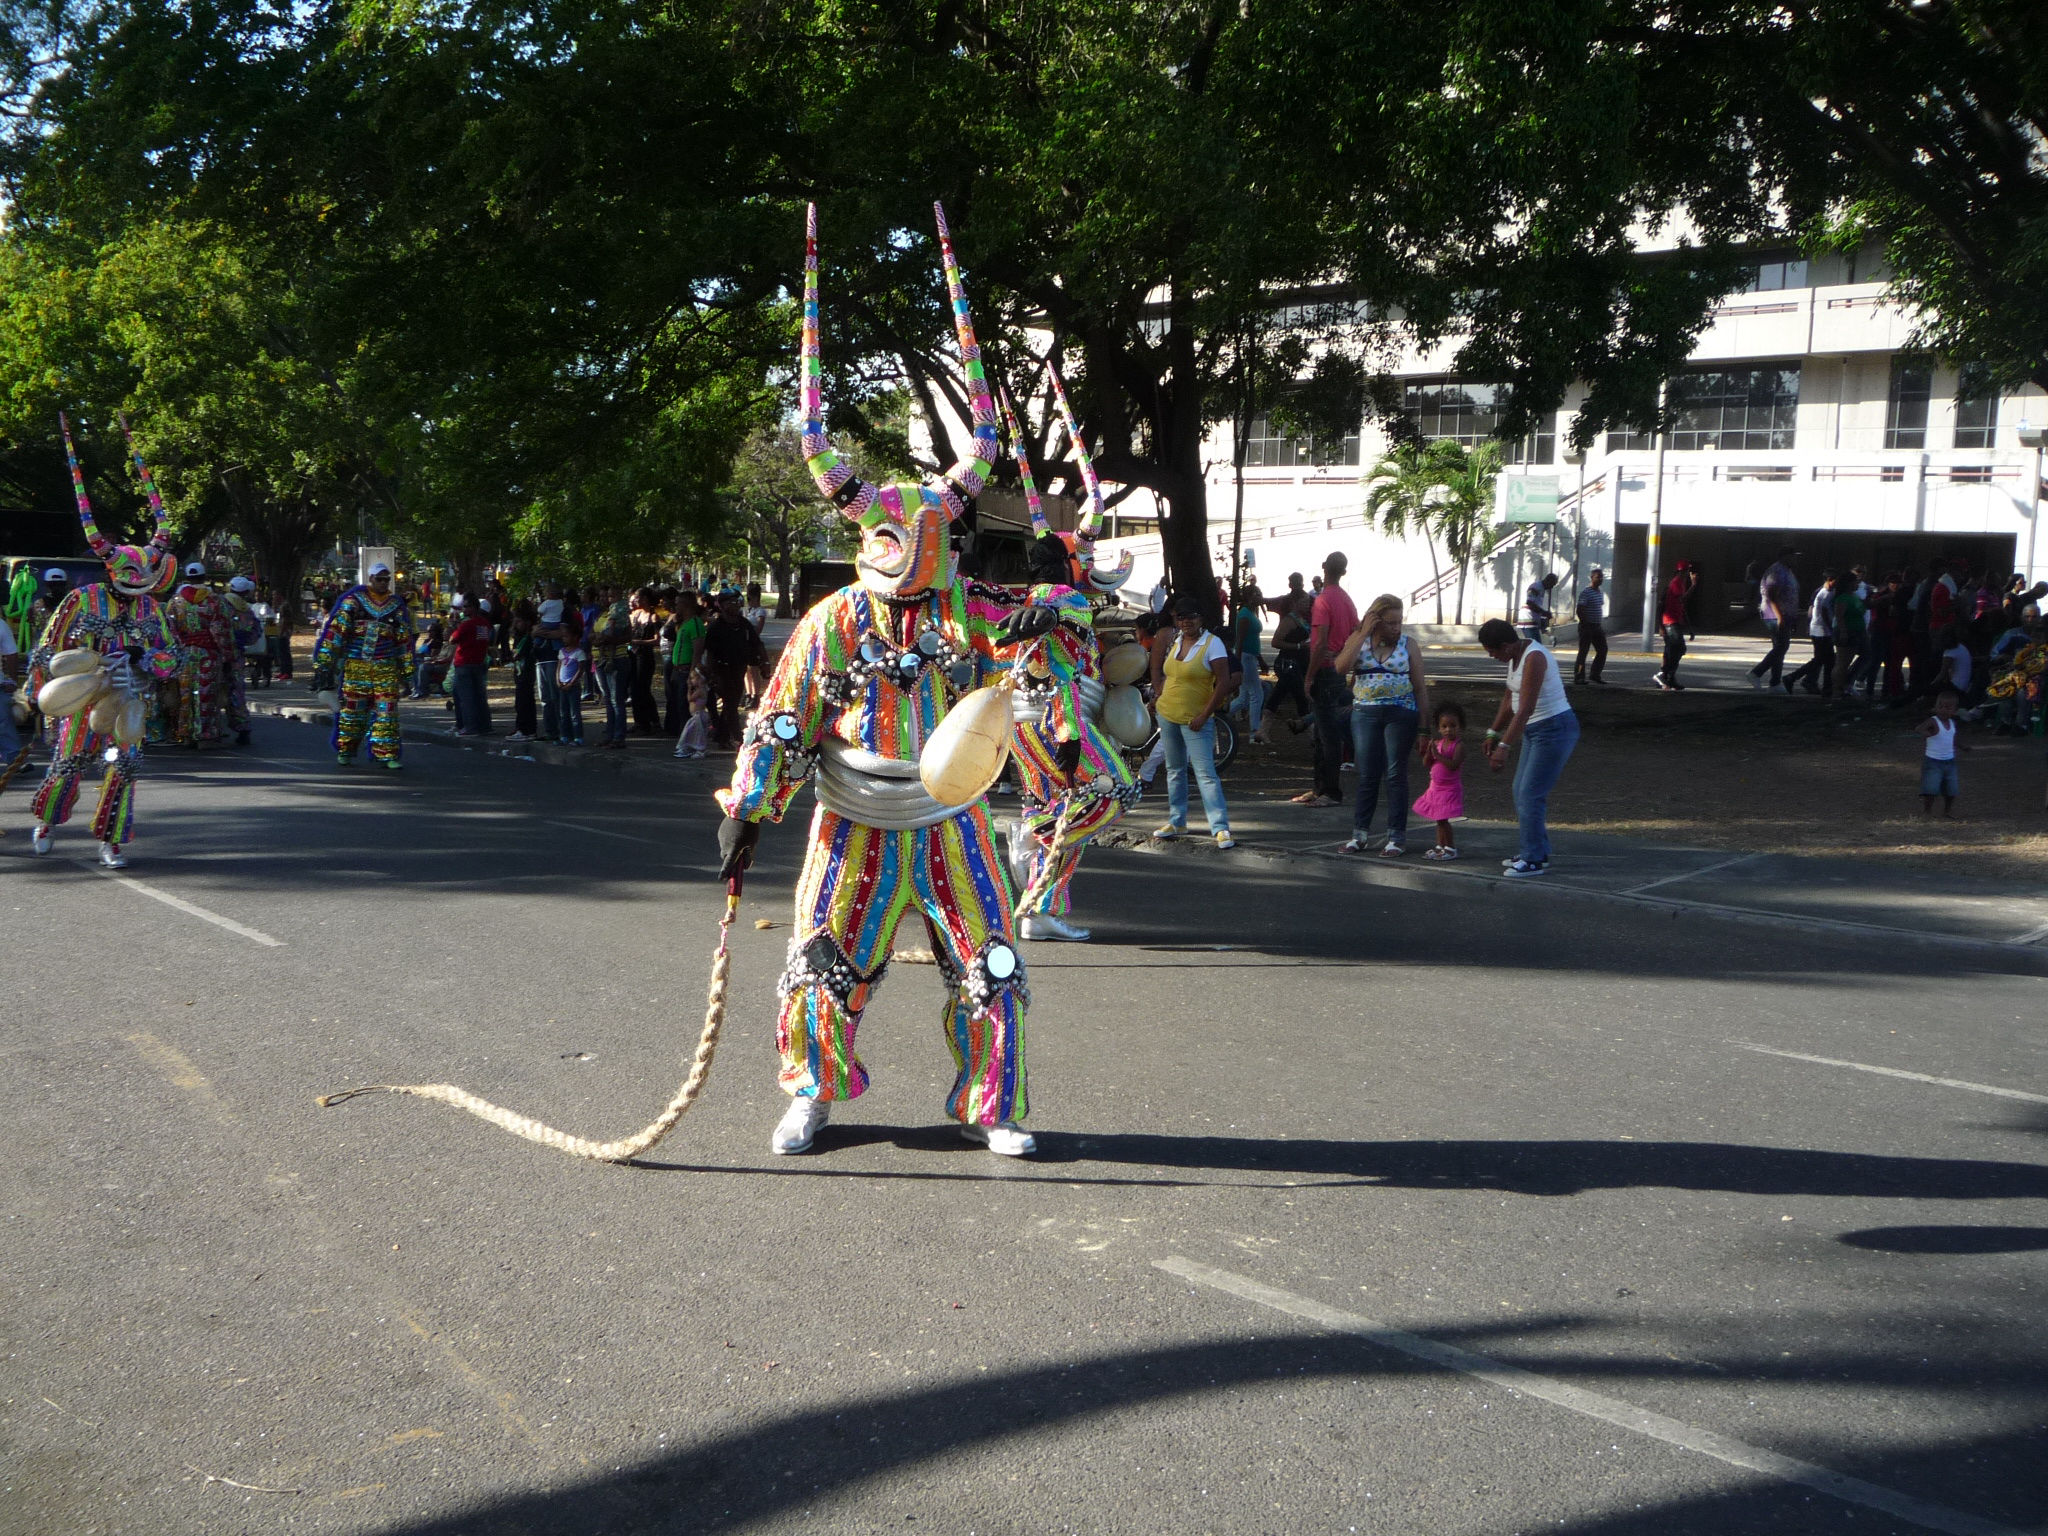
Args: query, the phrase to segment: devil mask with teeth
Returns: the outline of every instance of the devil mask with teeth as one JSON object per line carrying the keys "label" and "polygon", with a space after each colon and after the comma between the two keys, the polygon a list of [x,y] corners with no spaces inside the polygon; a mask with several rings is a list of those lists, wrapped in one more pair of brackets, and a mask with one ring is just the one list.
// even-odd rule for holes
{"label": "devil mask with teeth", "polygon": [[867,484],[856,475],[847,459],[831,445],[824,430],[820,352],[816,206],[808,207],[802,357],[803,453],[818,490],[862,530],[856,568],[863,586],[883,599],[908,602],[953,582],[954,574],[948,527],[983,486],[998,451],[995,411],[942,207],[934,204],[943,268],[968,387],[973,435],[971,452],[935,483]]}

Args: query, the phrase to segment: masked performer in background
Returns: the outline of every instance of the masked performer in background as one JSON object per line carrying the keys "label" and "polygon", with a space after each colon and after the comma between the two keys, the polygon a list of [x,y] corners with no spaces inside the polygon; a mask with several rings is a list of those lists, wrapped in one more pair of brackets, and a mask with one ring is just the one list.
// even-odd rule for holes
{"label": "masked performer in background", "polygon": [[156,523],[147,546],[112,545],[97,529],[67,424],[60,418],[78,511],[88,542],[105,563],[108,580],[73,589],[59,602],[30,657],[30,683],[57,730],[51,765],[30,806],[37,823],[31,838],[35,853],[49,853],[54,827],[69,820],[87,765],[96,758],[105,762],[100,799],[91,825],[103,866],[121,869],[127,862],[121,848],[133,833],[134,782],[141,763],[149,680],[176,676],[180,656],[155,596],[171,584],[178,570],[170,551],[166,512],[140,455],[134,457]]}
{"label": "masked performer in background", "polygon": [[859,582],[823,598],[797,625],[745,731],[731,786],[718,796],[728,818],[719,831],[726,878],[749,864],[762,820],[779,820],[803,781],[814,776],[818,803],[796,897],[795,930],[780,990],[780,1083],[794,1100],[770,1139],[776,1154],[806,1151],[834,1101],[858,1096],[869,1083],[853,1045],[863,1011],[885,971],[899,922],[914,907],[922,913],[947,994],[941,1021],[957,1070],[945,1107],[967,1137],[1012,1157],[1036,1150],[1020,1123],[1028,1110],[1022,1027],[1028,1000],[1024,968],[1013,944],[1011,898],[983,804],[945,805],[930,798],[918,776],[919,751],[959,696],[998,673],[1017,643],[1050,630],[1055,614],[961,582],[950,550],[948,526],[981,489],[998,451],[996,416],[942,211],[936,209],[942,260],[971,401],[974,442],[969,454],[934,484],[867,485],[826,438],[822,406],[815,206],[808,213],[802,364],[804,454],[820,493],[860,527]]}
{"label": "masked performer in background", "polygon": [[394,589],[392,569],[381,561],[370,566],[367,584],[350,587],[336,600],[312,647],[315,692],[338,691],[333,742],[338,764],[349,765],[367,733],[372,758],[388,770],[402,769],[399,701],[404,691],[414,633],[408,605]]}
{"label": "masked performer in background", "polygon": [[238,575],[230,579],[227,590],[219,595],[228,622],[232,644],[225,670],[224,718],[227,729],[233,732],[237,745],[249,745],[251,732],[251,718],[246,698],[248,659],[251,653],[261,653],[266,645],[264,620],[255,607],[255,584],[249,577]]}
{"label": "masked performer in background", "polygon": [[[1092,608],[1085,592],[1094,568],[1094,546],[1102,515],[1102,494],[1093,466],[1055,373],[1055,396],[1077,457],[1089,505],[1075,532],[1062,538],[1047,525],[1020,428],[1006,398],[1004,404],[1034,533],[1029,604],[1053,609],[1059,621],[1027,667],[1025,683],[1014,692],[1016,759],[1023,801],[1010,846],[1013,874],[1030,904],[1020,923],[1024,939],[1086,941],[1090,930],[1068,922],[1072,881],[1086,844],[1136,803],[1142,793],[1123,755],[1099,725],[1105,694]],[[1122,568],[1101,591],[1114,591],[1130,575],[1128,552]]]}
{"label": "masked performer in background", "polygon": [[179,675],[160,684],[149,740],[194,748],[222,741],[226,716],[227,672],[235,651],[229,615],[221,599],[207,581],[205,563],[195,560],[185,566],[183,576],[162,605],[182,655]]}

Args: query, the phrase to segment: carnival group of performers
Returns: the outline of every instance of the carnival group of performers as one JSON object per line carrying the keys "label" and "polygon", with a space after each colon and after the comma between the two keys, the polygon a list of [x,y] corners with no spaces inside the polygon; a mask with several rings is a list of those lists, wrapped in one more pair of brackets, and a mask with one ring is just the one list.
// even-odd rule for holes
{"label": "carnival group of performers", "polygon": [[[770,1138],[775,1154],[808,1151],[833,1102],[858,1096],[869,1082],[854,1045],[862,1013],[888,967],[899,924],[914,908],[923,920],[944,990],[940,1024],[957,1067],[945,1110],[968,1138],[1009,1157],[1031,1153],[1023,1028],[1030,993],[1016,938],[1087,939],[1067,918],[1081,851],[1139,797],[1128,763],[1099,722],[1105,693],[1091,599],[1116,592],[1130,572],[1095,564],[1103,495],[1056,373],[1051,390],[1074,449],[1088,505],[1076,531],[1060,536],[1048,528],[1014,414],[1011,436],[1036,535],[1027,594],[963,581],[953,558],[948,527],[981,490],[1002,452],[997,414],[942,210],[936,208],[941,256],[971,408],[972,448],[949,472],[925,483],[867,484],[825,435],[821,380],[816,208],[808,213],[801,363],[804,456],[820,493],[859,527],[858,582],[827,596],[800,619],[748,724],[729,786],[719,792],[721,875],[733,881],[751,864],[762,821],[777,821],[807,782],[817,799],[796,894],[796,923],[779,989],[780,1083],[792,1100]],[[130,454],[158,523],[147,546],[115,546],[98,534],[66,422],[64,434],[81,521],[108,579],[70,593],[56,607],[30,657],[29,682],[57,726],[52,764],[32,803],[37,853],[70,814],[88,765],[106,763],[94,828],[104,864],[120,868],[133,826],[134,780],[145,740],[194,744],[248,736],[239,658],[263,639],[239,579],[219,594],[195,563],[179,585],[161,502],[139,455]],[[336,602],[314,644],[314,688],[335,693],[334,751],[345,765],[364,744],[382,767],[401,767],[398,703],[404,689],[413,618],[382,564]],[[1007,857],[1000,854],[981,795],[955,805],[935,799],[920,777],[920,755],[947,714],[970,692],[1014,671],[1012,746],[1024,805]]]}

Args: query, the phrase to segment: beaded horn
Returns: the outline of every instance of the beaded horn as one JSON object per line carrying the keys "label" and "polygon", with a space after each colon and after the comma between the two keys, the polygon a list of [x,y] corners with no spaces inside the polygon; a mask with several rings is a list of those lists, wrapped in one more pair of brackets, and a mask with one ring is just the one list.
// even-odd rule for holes
{"label": "beaded horn", "polygon": [[150,542],[153,547],[168,553],[170,546],[167,511],[153,480],[153,476],[136,445],[125,414],[117,416],[133,463],[153,514],[155,531]]}
{"label": "beaded horn", "polygon": [[1013,449],[1029,513],[1033,535],[1040,538],[1050,535],[1052,531],[1045,517],[1041,499],[1034,482],[1033,473],[1021,429],[1006,389],[1001,395],[1000,400],[1003,417],[1013,443]]}
{"label": "beaded horn", "polygon": [[87,540],[94,553],[104,559],[113,553],[114,547],[98,530],[76,454],[67,416],[59,412],[60,427],[79,517]]}
{"label": "beaded horn", "polygon": [[1090,585],[1100,591],[1115,591],[1128,581],[1134,565],[1133,551],[1125,548],[1115,569],[1102,568],[1095,563],[1094,545],[1102,529],[1105,514],[1104,501],[1099,479],[1057,369],[1048,361],[1047,368],[1058,410],[1071,438],[1086,496],[1086,509],[1078,522],[1074,538],[1074,551]]}

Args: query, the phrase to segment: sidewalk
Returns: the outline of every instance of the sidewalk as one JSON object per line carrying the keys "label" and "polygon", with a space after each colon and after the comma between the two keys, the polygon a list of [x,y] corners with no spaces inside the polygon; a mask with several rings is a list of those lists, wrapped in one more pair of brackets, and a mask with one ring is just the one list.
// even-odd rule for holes
{"label": "sidewalk", "polygon": [[[1461,856],[1454,864],[1434,864],[1421,857],[1435,836],[1432,825],[1411,823],[1406,857],[1343,853],[1351,831],[1351,807],[1312,809],[1230,790],[1231,825],[1241,851],[1341,862],[1377,880],[1418,889],[1417,881],[1459,880],[1671,909],[1934,941],[1958,941],[2048,953],[2048,880],[2024,884],[1844,859],[1686,847],[1583,832],[1554,831],[1551,873],[1533,880],[1503,880],[1500,864],[1517,849],[1517,830],[1512,822],[1471,819],[1455,825]],[[1152,843],[1148,834],[1164,817],[1163,781],[1104,841],[1109,845],[1232,859],[1198,835],[1170,844]]]}
{"label": "sidewalk", "polygon": [[[1429,825],[1411,825],[1409,853],[1401,859],[1343,853],[1352,826],[1349,805],[1313,810],[1256,792],[1237,775],[1225,777],[1239,851],[1224,855],[1199,835],[1171,844],[1152,843],[1148,833],[1164,819],[1164,780],[1101,841],[1102,845],[1176,856],[1318,860],[1344,864],[1372,881],[1415,890],[1427,881],[1467,881],[1531,892],[1539,899],[1609,900],[1748,920],[1929,941],[2028,950],[2048,956],[2048,880],[2018,883],[1896,863],[1694,847],[1574,831],[1553,831],[1553,872],[1533,881],[1504,881],[1500,862],[1516,849],[1516,829],[1510,821],[1471,819],[1457,825],[1461,859],[1443,866],[1421,859],[1434,834]],[[443,699],[405,700],[400,713],[408,740],[569,767],[660,776],[691,793],[708,794],[730,777],[732,754],[716,752],[698,761],[676,760],[671,736],[630,736],[622,752],[505,740],[511,716],[508,686],[492,688],[495,734],[484,738],[457,737]],[[325,732],[331,717],[301,682],[250,693],[254,713],[304,721]],[[988,802],[1000,828],[1008,827],[1016,800],[999,792]],[[1719,659],[1732,672],[1751,662],[1733,647]],[[807,795],[791,811],[807,811]]]}

